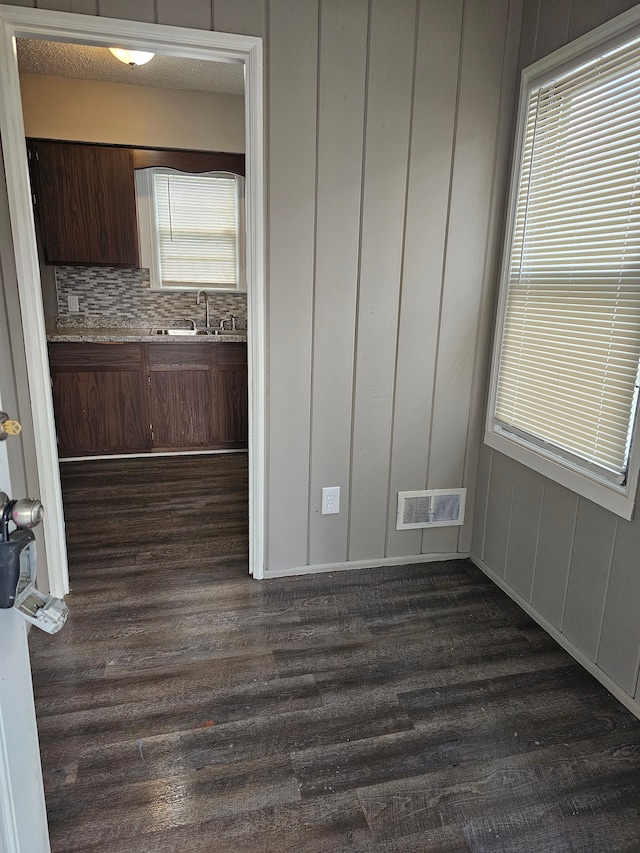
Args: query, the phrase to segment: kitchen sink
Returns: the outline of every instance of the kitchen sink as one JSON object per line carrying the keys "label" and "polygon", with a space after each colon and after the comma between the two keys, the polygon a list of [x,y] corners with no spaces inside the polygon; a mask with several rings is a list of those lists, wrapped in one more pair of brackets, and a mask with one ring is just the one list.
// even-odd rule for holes
{"label": "kitchen sink", "polygon": [[175,328],[158,328],[154,330],[154,334],[160,335],[183,336],[188,336],[209,335],[208,331],[203,329]]}
{"label": "kitchen sink", "polygon": [[172,327],[170,328],[157,328],[153,329],[153,334],[157,335],[180,336],[229,336],[231,335],[236,336],[246,334],[241,330],[217,329],[194,329],[178,327]]}
{"label": "kitchen sink", "polygon": [[191,329],[172,327],[168,329],[152,329],[151,335],[174,335],[182,337],[190,337],[208,335],[215,337],[225,337],[229,335],[241,336],[247,333],[240,329]]}

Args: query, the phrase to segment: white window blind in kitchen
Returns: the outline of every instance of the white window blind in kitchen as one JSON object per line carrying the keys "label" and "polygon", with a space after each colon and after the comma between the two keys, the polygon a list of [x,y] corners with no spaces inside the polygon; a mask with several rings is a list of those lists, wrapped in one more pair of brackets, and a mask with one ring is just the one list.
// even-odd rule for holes
{"label": "white window blind in kitchen", "polygon": [[160,274],[164,286],[192,285],[237,288],[239,272],[238,255],[238,179],[233,174],[191,174],[153,170],[153,190],[159,251]]}
{"label": "white window blind in kitchen", "polygon": [[495,387],[493,429],[597,477],[618,484],[625,483],[635,422],[640,351],[640,43],[637,38],[577,65],[528,91],[513,223],[503,281],[507,294]]}

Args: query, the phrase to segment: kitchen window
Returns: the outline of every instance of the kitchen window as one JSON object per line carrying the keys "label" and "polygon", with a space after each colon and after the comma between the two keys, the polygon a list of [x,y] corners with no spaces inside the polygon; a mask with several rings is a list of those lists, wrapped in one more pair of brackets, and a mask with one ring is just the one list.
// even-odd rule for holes
{"label": "kitchen window", "polygon": [[137,171],[136,182],[142,265],[149,268],[151,289],[183,290],[188,289],[245,291],[243,227],[243,177],[226,172],[186,173],[167,168],[150,168]]}
{"label": "kitchen window", "polygon": [[634,446],[637,416],[640,351],[640,37],[637,30],[612,35],[611,26],[600,28],[608,41],[594,44],[593,34],[564,49],[524,71],[515,161],[485,441],[489,445],[623,517],[632,516],[638,476],[638,461]]}

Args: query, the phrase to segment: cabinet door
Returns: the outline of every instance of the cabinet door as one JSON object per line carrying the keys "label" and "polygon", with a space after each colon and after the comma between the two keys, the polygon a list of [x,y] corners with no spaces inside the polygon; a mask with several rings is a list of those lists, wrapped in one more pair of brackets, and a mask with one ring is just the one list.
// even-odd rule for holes
{"label": "cabinet door", "polygon": [[96,145],[31,140],[29,144],[37,216],[44,245],[45,262],[54,263],[139,266],[134,174],[131,153],[129,149]]}
{"label": "cabinet door", "polygon": [[217,400],[220,429],[220,445],[231,448],[246,448],[248,440],[248,405],[246,344],[229,343],[217,345]]}
{"label": "cabinet door", "polygon": [[152,427],[152,442],[154,449],[192,449],[209,447],[214,442],[212,425],[208,417],[208,403],[211,397],[211,379],[208,369],[191,369],[181,368],[177,370],[155,370],[150,373],[150,416]]}
{"label": "cabinet door", "polygon": [[143,369],[141,345],[134,343],[112,345],[88,343],[50,343],[48,348],[53,390],[54,410],[60,457],[80,455],[138,452],[147,450],[150,444],[149,421],[146,406],[146,374]]}
{"label": "cabinet door", "polygon": [[150,435],[140,414],[143,409],[145,391],[143,374],[138,370],[115,370],[93,368],[86,370],[52,370],[54,410],[60,457],[70,456],[113,453],[138,452],[148,449]]}
{"label": "cabinet door", "polygon": [[152,428],[152,443],[154,449],[194,449],[216,447],[219,441],[219,430],[217,414],[211,412],[211,402],[215,397],[216,381],[211,369],[211,355],[214,347],[210,344],[190,342],[186,343],[163,343],[147,345],[147,356],[149,368],[149,409]]}

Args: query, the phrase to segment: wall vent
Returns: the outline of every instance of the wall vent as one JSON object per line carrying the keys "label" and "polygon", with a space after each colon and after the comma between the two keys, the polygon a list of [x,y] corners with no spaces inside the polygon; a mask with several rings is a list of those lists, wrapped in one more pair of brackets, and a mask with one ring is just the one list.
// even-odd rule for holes
{"label": "wall vent", "polygon": [[466,488],[459,489],[446,489],[423,491],[408,491],[399,493],[396,530],[459,525],[463,524],[466,496]]}

